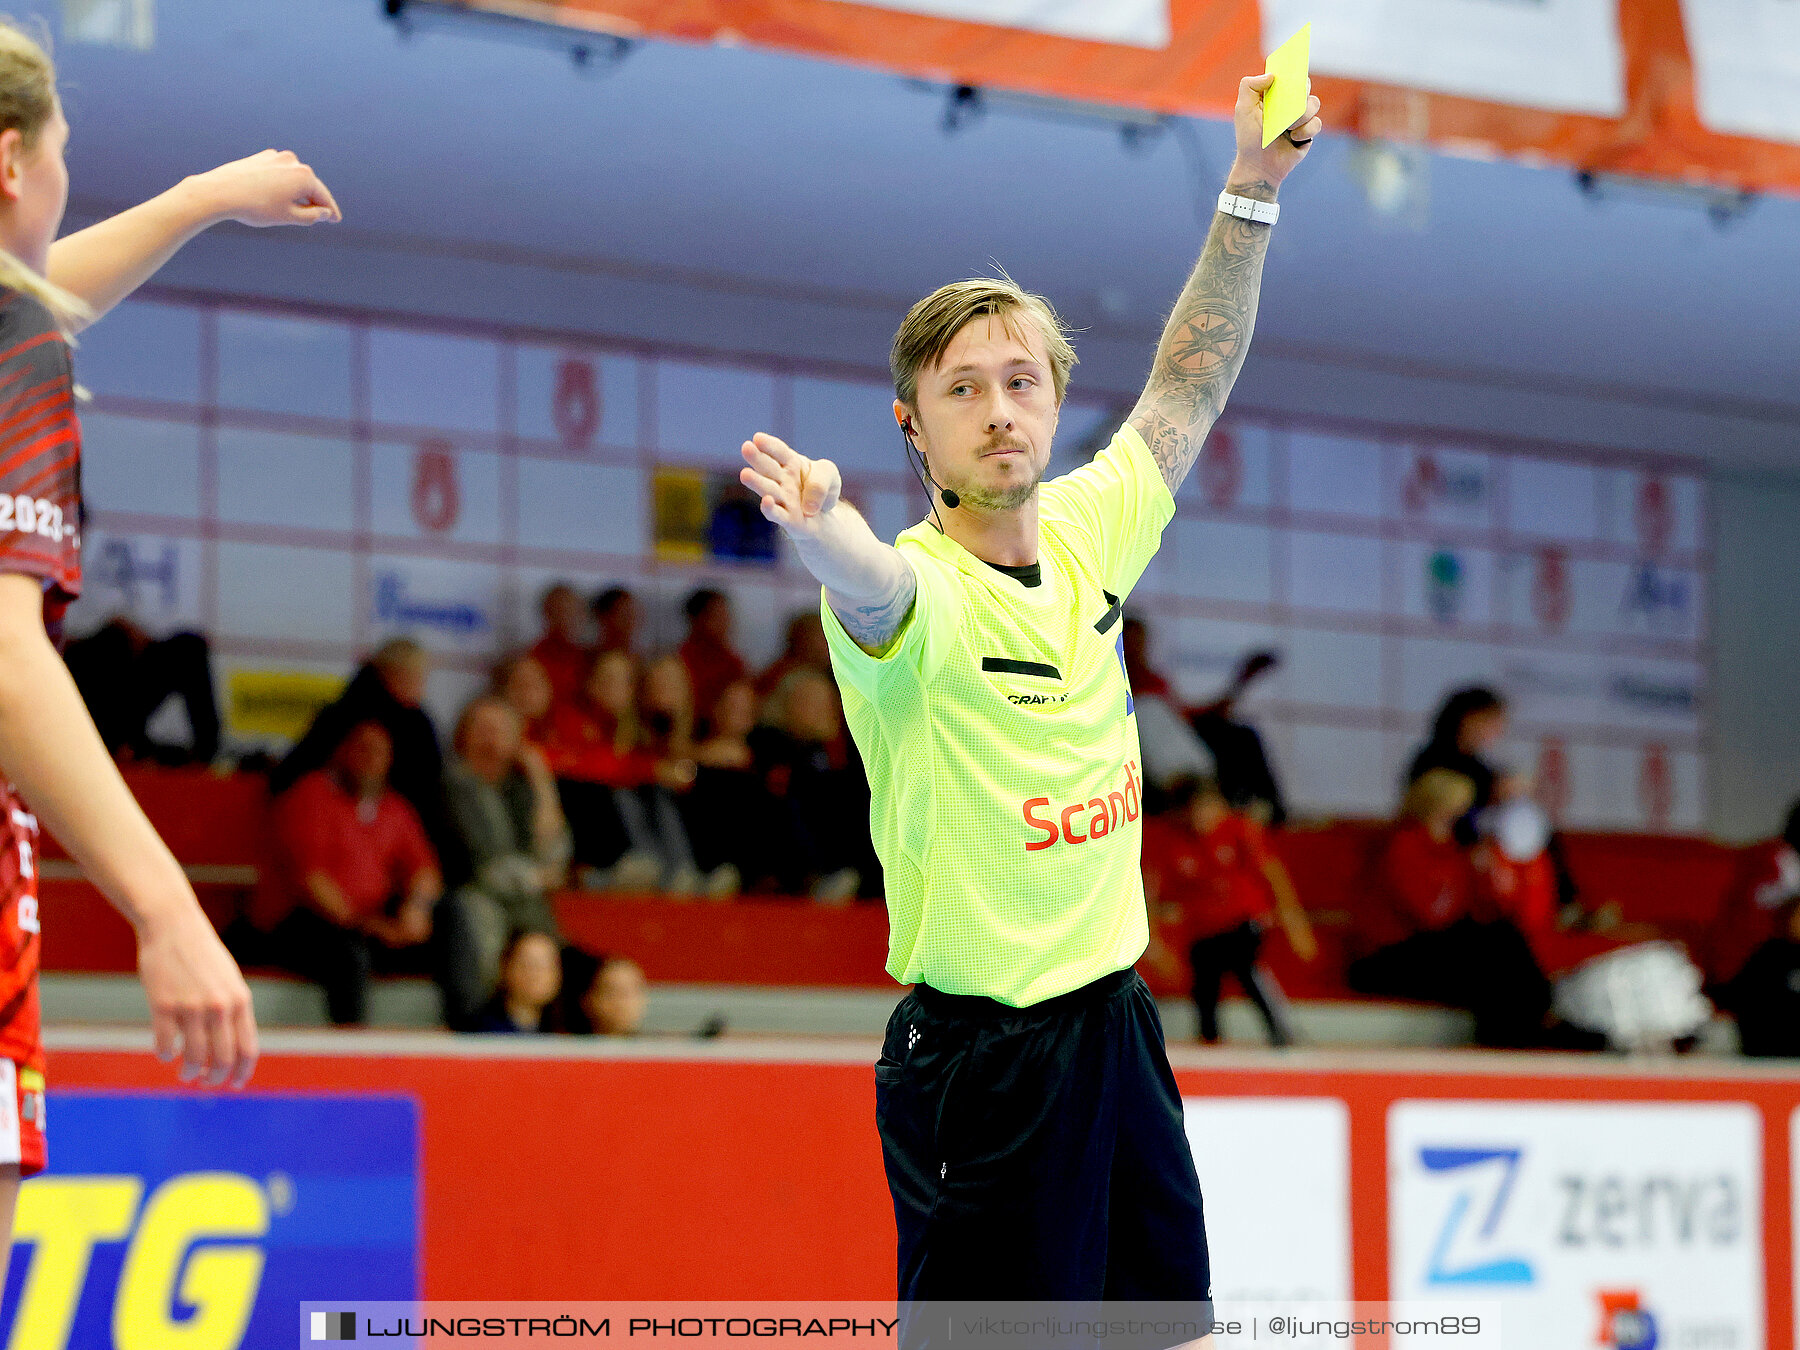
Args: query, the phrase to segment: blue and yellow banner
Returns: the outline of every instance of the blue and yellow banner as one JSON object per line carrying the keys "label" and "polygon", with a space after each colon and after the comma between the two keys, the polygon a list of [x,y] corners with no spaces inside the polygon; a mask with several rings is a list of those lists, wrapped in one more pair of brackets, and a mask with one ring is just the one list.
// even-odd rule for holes
{"label": "blue and yellow banner", "polygon": [[21,1186],[12,1256],[0,1309],[0,1346],[14,1350],[225,1350],[290,1343],[302,1299],[409,1300],[419,1297],[419,1112],[413,1099],[397,1096],[51,1092],[48,1105],[51,1170]]}

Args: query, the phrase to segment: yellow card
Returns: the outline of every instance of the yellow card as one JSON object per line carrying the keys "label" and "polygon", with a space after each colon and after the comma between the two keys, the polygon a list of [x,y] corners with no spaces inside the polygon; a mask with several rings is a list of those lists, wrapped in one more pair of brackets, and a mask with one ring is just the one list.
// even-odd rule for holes
{"label": "yellow card", "polygon": [[1267,147],[1299,119],[1307,107],[1311,26],[1310,22],[1268,56],[1265,73],[1275,74],[1275,82],[1264,94],[1263,147]]}

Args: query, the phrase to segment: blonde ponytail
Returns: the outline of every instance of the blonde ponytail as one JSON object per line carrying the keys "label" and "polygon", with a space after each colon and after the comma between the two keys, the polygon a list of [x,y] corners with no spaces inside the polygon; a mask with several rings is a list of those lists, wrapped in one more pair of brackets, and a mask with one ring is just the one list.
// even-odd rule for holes
{"label": "blonde ponytail", "polygon": [[31,296],[44,306],[67,341],[74,345],[73,333],[93,320],[93,309],[76,295],[56,285],[4,249],[0,249],[0,290],[8,290]]}
{"label": "blonde ponytail", "polygon": [[[56,110],[55,68],[45,46],[11,19],[0,15],[0,131],[17,128],[27,149],[34,143]],[[92,310],[80,298],[53,283],[4,249],[0,249],[0,287],[28,295],[43,304],[66,337],[93,317]]]}

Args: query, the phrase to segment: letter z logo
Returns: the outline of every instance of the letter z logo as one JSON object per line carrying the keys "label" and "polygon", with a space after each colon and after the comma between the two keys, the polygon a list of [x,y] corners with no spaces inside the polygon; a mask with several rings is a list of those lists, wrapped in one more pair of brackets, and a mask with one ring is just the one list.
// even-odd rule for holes
{"label": "letter z logo", "polygon": [[[1465,1183],[1456,1193],[1431,1251],[1426,1278],[1427,1285],[1465,1287],[1471,1285],[1530,1285],[1536,1280],[1531,1262],[1518,1255],[1496,1255],[1481,1259],[1453,1256],[1453,1249],[1488,1245],[1493,1241],[1516,1181],[1523,1154],[1522,1148],[1495,1148],[1421,1147],[1420,1163],[1429,1174],[1455,1175]],[[1470,1212],[1479,1197],[1485,1197],[1485,1210],[1478,1222],[1470,1219]]]}

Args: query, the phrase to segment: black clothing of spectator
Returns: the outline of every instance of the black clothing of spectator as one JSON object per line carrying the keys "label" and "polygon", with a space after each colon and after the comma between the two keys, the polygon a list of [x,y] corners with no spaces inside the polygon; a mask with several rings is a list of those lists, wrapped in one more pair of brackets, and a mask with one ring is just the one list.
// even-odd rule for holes
{"label": "black clothing of spectator", "polygon": [[1443,929],[1420,931],[1351,963],[1348,984],[1359,992],[1388,997],[1406,998],[1464,1008],[1474,1015],[1476,1044],[1492,1048],[1530,1048],[1545,1045],[1544,1020],[1552,1005],[1552,990],[1523,935],[1512,924],[1463,918]]}
{"label": "black clothing of spectator", "polygon": [[805,894],[815,879],[849,867],[858,870],[862,879],[859,895],[880,896],[880,866],[873,848],[869,825],[870,793],[865,770],[853,743],[845,737],[846,763],[836,768],[829,744],[800,738],[775,726],[760,726],[750,733],[749,740],[762,781],[775,800],[789,845],[778,875],[784,889],[793,894]]}
{"label": "black clothing of spectator", "polygon": [[[433,935],[422,944],[392,948],[354,929],[343,927],[305,906],[298,906],[269,934],[258,939],[255,952],[319,985],[326,996],[328,1017],[335,1026],[361,1026],[367,1023],[367,998],[371,977],[376,974],[432,976],[442,991],[448,933],[434,922]],[[240,943],[240,960],[251,957]]]}
{"label": "black clothing of spectator", "polygon": [[1756,1057],[1800,1057],[1800,943],[1785,935],[1767,941],[1755,951],[1728,987],[1725,1001],[1736,1017],[1743,1054]]}
{"label": "black clothing of spectator", "polygon": [[1224,975],[1233,975],[1266,1024],[1272,1046],[1289,1047],[1295,1041],[1284,998],[1258,964],[1264,934],[1260,924],[1252,920],[1227,931],[1193,941],[1189,950],[1193,1001],[1197,1011],[1202,1039],[1209,1044],[1216,1044],[1220,1037],[1218,1008]]}
{"label": "black clothing of spectator", "polygon": [[[63,657],[109,753],[174,766],[190,763],[209,764],[218,754],[220,729],[207,641],[197,633],[185,632],[157,641],[123,618],[114,618],[90,636],[69,643]],[[150,739],[147,723],[170,695],[182,700],[192,732],[191,747],[168,745]]]}
{"label": "black clothing of spectator", "polygon": [[1243,811],[1260,801],[1268,805],[1267,825],[1278,827],[1284,823],[1288,815],[1280,786],[1275,777],[1259,734],[1253,727],[1233,719],[1228,706],[1216,705],[1196,712],[1189,720],[1195,732],[1212,753],[1215,763],[1215,776],[1226,800],[1234,810]]}

